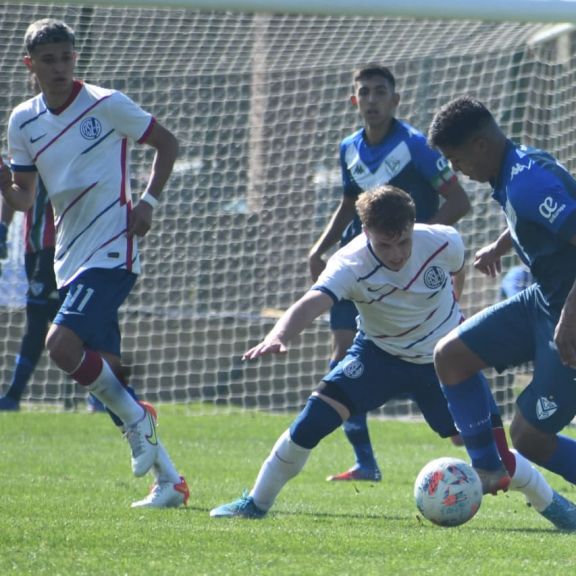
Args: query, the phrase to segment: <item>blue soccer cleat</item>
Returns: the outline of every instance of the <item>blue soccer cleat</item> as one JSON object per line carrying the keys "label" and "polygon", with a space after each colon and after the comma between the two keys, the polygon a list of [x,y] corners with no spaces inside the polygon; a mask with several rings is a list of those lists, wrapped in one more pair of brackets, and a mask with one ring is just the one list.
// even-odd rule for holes
{"label": "blue soccer cleat", "polygon": [[550,505],[544,510],[539,513],[549,521],[557,528],[564,531],[576,531],[576,505],[554,491],[553,495],[553,499]]}
{"label": "blue soccer cleat", "polygon": [[252,497],[245,491],[241,498],[228,504],[224,504],[211,510],[210,517],[215,518],[224,518],[239,517],[251,519],[261,519],[266,515],[267,511],[262,510],[256,506]]}
{"label": "blue soccer cleat", "polygon": [[3,396],[5,397],[0,397],[0,411],[19,411],[20,409],[19,402],[8,396]]}

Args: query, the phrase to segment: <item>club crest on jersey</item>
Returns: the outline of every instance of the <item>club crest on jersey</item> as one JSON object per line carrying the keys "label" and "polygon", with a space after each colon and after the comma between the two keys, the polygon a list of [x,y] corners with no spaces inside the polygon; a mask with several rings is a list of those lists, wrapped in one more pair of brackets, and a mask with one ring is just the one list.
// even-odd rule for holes
{"label": "club crest on jersey", "polygon": [[356,359],[350,359],[343,367],[343,371],[345,375],[349,378],[354,379],[358,378],[363,375],[364,370],[364,366],[362,362]]}
{"label": "club crest on jersey", "polygon": [[44,285],[43,283],[32,281],[34,282],[30,282],[29,287],[30,292],[32,296],[39,296],[42,292],[44,289]]}
{"label": "club crest on jersey", "polygon": [[538,420],[544,420],[550,417],[557,411],[558,407],[556,403],[551,400],[544,397],[540,397],[536,403],[536,413]]}
{"label": "club crest on jersey", "polygon": [[100,122],[97,118],[93,117],[88,117],[83,120],[80,124],[80,132],[83,138],[90,140],[94,140],[98,138],[102,132],[102,126]]}
{"label": "club crest on jersey", "polygon": [[432,289],[439,289],[445,284],[446,280],[446,274],[444,270],[440,267],[436,266],[430,266],[424,273],[423,279],[425,284],[427,288]]}

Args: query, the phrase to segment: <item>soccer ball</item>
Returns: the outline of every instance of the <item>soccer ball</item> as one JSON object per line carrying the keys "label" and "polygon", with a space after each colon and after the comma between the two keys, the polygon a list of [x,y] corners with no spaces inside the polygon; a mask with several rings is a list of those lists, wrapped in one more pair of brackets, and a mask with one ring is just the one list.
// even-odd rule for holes
{"label": "soccer ball", "polygon": [[446,527],[458,526],[470,520],[476,513],[480,507],[482,499],[482,485],[479,476],[471,466],[462,460],[451,457],[444,457],[430,461],[420,472],[415,482],[414,489],[414,495],[417,507],[423,516],[435,524]]}

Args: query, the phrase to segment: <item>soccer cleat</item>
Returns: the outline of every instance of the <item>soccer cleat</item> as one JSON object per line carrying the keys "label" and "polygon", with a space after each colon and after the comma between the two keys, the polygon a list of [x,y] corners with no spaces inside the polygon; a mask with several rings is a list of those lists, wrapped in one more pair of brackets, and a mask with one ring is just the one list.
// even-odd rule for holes
{"label": "soccer cleat", "polygon": [[381,473],[378,467],[364,467],[356,465],[348,470],[338,474],[329,476],[325,479],[328,481],[366,481],[377,482],[381,481]]}
{"label": "soccer cleat", "polygon": [[20,409],[19,402],[8,396],[3,396],[5,397],[0,397],[0,411],[19,411]]}
{"label": "soccer cleat", "polygon": [[133,425],[125,428],[125,435],[130,445],[132,452],[132,457],[131,461],[133,474],[138,477],[145,475],[153,465],[156,459],[158,450],[158,442],[155,423],[153,415],[145,408],[143,417]]}
{"label": "soccer cleat", "polygon": [[182,505],[186,506],[190,495],[188,487],[184,477],[180,477],[181,482],[177,483],[166,482],[158,483],[153,485],[147,497],[139,501],[133,502],[131,505],[132,508],[176,508]]}
{"label": "soccer cleat", "polygon": [[158,417],[157,412],[153,405],[150,403],[144,400],[138,400],[138,403],[149,412],[152,416],[155,424],[158,426]]}
{"label": "soccer cleat", "polygon": [[256,506],[252,497],[245,491],[240,499],[227,504],[222,505],[211,510],[210,517],[215,518],[224,518],[239,517],[251,519],[261,519],[266,515],[267,511],[261,510]]}
{"label": "soccer cleat", "polygon": [[511,481],[511,478],[506,470],[503,466],[495,470],[483,470],[485,469],[474,468],[481,480],[483,494],[489,494],[496,495],[498,491],[507,491]]}
{"label": "soccer cleat", "polygon": [[559,494],[555,490],[551,504],[544,510],[539,513],[557,528],[564,531],[576,531],[576,505]]}

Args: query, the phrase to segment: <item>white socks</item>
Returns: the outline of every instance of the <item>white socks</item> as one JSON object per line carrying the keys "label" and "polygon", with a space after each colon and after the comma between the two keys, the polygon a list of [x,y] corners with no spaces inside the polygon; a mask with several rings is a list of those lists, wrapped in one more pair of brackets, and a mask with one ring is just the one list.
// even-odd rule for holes
{"label": "white socks", "polygon": [[291,440],[289,430],[286,430],[277,441],[267,459],[262,465],[254,486],[250,493],[257,507],[265,511],[270,509],[279,493],[287,482],[298,474],[304,466],[312,449],[301,448]]}
{"label": "white socks", "polygon": [[539,471],[524,457],[514,449],[509,450],[514,454],[516,461],[516,469],[510,484],[510,489],[523,493],[528,501],[538,512],[542,512],[551,504],[553,497],[553,490]]}
{"label": "white socks", "polygon": [[152,470],[155,480],[157,484],[168,482],[175,484],[180,483],[180,475],[172,462],[168,453],[158,438],[158,448],[156,460],[153,465]]}
{"label": "white socks", "polygon": [[102,370],[94,382],[85,388],[91,393],[114,413],[124,422],[125,426],[129,426],[143,418],[143,407],[138,404],[127,391],[117,378],[104,358],[102,358]]}

